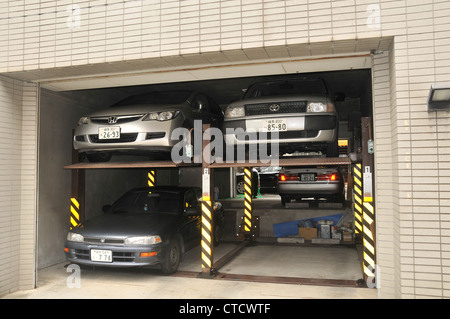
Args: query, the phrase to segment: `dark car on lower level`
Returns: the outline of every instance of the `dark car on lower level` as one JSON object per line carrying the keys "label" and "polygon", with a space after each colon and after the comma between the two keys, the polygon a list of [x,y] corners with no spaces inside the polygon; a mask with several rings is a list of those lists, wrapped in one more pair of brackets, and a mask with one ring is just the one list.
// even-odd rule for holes
{"label": "dark car on lower level", "polygon": [[[159,265],[164,273],[176,273],[184,252],[201,243],[201,189],[190,187],[155,187],[134,189],[126,193],[113,204],[104,207],[105,214],[93,218],[74,228],[68,234],[65,249],[67,259],[71,262],[82,265],[128,267]],[[213,224],[213,240],[216,246],[219,242],[224,224],[223,211],[222,205],[216,201],[214,205]]]}

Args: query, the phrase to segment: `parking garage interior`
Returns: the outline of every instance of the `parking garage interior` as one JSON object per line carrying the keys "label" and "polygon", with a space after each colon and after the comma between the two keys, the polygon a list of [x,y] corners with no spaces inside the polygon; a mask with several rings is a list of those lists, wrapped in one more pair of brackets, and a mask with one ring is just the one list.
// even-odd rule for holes
{"label": "parking garage interior", "polygon": [[[179,82],[91,89],[54,91],[42,87],[40,96],[39,147],[38,243],[38,269],[65,262],[63,247],[69,224],[69,201],[71,194],[71,171],[63,168],[72,163],[72,132],[79,118],[93,111],[105,108],[131,95],[156,90],[171,90],[182,89],[206,91],[224,109],[230,102],[240,99],[245,89],[253,82],[266,79],[299,76],[319,76],[325,79],[332,93],[345,93],[345,100],[336,103],[339,116],[339,138],[349,142],[349,149],[340,156],[348,156],[348,152],[359,152],[361,146],[360,117],[370,117],[372,112],[371,69],[364,68],[351,70],[311,73],[256,76],[184,82]],[[283,241],[275,236],[273,225],[302,219],[333,215],[342,213],[351,219],[351,196],[343,203],[308,203],[290,207],[282,207],[279,195],[273,192],[260,192],[254,200],[253,216],[259,217],[259,228],[253,244],[235,254],[220,270],[222,278],[235,278],[239,275],[334,280],[352,285],[362,277],[361,264],[357,243],[332,245],[324,244],[298,243],[295,239]],[[85,171],[85,218],[88,219],[102,213],[101,206],[110,204],[128,189],[147,185],[147,170],[142,168],[115,168],[111,169],[90,169]],[[236,194],[235,182],[236,167],[214,169],[214,180],[218,190],[218,199],[225,207],[226,226],[222,244],[214,250],[216,261],[226,255],[239,244],[239,232],[243,207],[242,197]],[[185,167],[181,168],[157,168],[157,185],[178,185],[201,186],[201,167]],[[200,251],[196,248],[188,252],[179,270],[194,273],[201,271]],[[112,161],[146,161],[145,156],[114,155]]]}

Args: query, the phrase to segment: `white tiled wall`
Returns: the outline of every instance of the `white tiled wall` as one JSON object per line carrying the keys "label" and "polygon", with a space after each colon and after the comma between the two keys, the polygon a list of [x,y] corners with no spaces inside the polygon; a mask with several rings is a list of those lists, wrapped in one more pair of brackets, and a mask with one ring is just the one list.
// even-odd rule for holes
{"label": "white tiled wall", "polygon": [[[311,0],[184,0],[180,1],[144,0],[61,0],[57,1],[15,0],[3,2],[8,9],[0,12],[0,40],[4,45],[0,47],[0,73],[59,68],[84,65],[151,58],[166,57],[164,62],[174,67],[200,57],[212,64],[232,61],[233,56],[254,59],[261,51],[251,49],[287,46],[284,50],[265,50],[263,58],[280,58],[279,51],[293,58],[304,55],[346,53],[365,50],[373,38],[373,49],[377,49],[381,39],[393,39],[390,49],[375,55],[373,61],[375,158],[376,166],[377,261],[381,271],[380,297],[450,297],[450,140],[450,115],[446,112],[427,112],[426,102],[430,84],[436,82],[450,82],[450,23],[450,0],[343,0],[333,1]],[[28,130],[20,130],[21,126],[37,124],[32,119],[24,121],[27,96],[21,92],[34,92],[34,87],[2,77],[1,95],[9,101],[0,108],[0,112],[12,116],[16,122],[0,129],[0,136],[20,131],[20,148],[13,144],[12,160],[1,160],[1,165],[18,166],[16,158],[25,154],[30,157],[22,171],[32,172],[33,136]],[[30,188],[22,195],[18,188],[31,186],[34,181],[22,178],[17,185],[13,173],[0,176],[2,182],[16,187],[0,198],[18,211],[33,210],[30,203],[17,201],[21,196],[35,196]],[[3,230],[18,236],[16,231],[9,231],[28,225],[15,214],[5,222],[0,219],[1,236],[5,236]],[[16,266],[22,261],[14,258],[6,263],[15,279],[19,277]],[[220,56],[220,61],[207,54],[218,51],[235,53]],[[4,269],[0,269],[0,287],[4,287]],[[33,233],[28,233],[25,226],[23,235],[31,241]],[[29,96],[31,117],[35,100]]]}
{"label": "white tiled wall", "polygon": [[35,85],[25,84],[20,81],[0,76],[0,138],[0,236],[1,240],[0,251],[0,295],[19,289],[29,289],[34,287],[36,208],[36,157],[37,91]]}

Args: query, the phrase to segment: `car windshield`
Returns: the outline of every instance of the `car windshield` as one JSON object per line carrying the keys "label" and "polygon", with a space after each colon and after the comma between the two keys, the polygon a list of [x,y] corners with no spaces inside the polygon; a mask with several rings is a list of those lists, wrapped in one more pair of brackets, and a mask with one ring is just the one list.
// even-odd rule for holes
{"label": "car windshield", "polygon": [[172,91],[168,92],[154,92],[148,93],[132,96],[121,101],[112,106],[140,105],[138,104],[179,104],[185,102],[189,96],[191,92],[183,91]]}
{"label": "car windshield", "polygon": [[113,205],[113,213],[131,213],[154,214],[178,214],[180,211],[180,201],[181,195],[179,192],[167,191],[139,191],[128,193]]}
{"label": "car windshield", "polygon": [[243,99],[277,96],[283,96],[305,94],[327,94],[327,89],[324,82],[319,79],[304,79],[300,80],[294,80],[278,81],[259,83],[255,84],[248,89]]}

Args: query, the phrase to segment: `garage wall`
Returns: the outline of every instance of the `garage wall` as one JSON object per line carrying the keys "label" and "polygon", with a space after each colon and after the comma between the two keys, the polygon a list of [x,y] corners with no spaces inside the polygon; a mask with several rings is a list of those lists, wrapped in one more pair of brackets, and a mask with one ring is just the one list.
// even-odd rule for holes
{"label": "garage wall", "polygon": [[409,27],[407,34],[395,37],[389,52],[374,56],[374,114],[376,150],[375,155],[376,162],[377,264],[381,272],[381,286],[379,293],[381,297],[408,298],[450,298],[450,189],[448,179],[450,175],[450,113],[445,111],[435,112],[427,112],[427,101],[430,85],[437,82],[448,82],[450,78],[450,63],[447,56],[450,49],[450,29],[443,16],[449,13],[448,2],[446,7],[436,1],[407,8],[403,16]]}
{"label": "garage wall", "polygon": [[35,215],[36,209],[36,177],[37,149],[36,145],[37,119],[37,86],[0,76],[0,155],[0,237],[1,241],[0,248],[0,295],[20,289],[29,289],[34,287],[35,277],[35,243],[36,221]]}
{"label": "garage wall", "polygon": [[448,59],[448,53],[450,49],[450,28],[443,18],[445,11],[449,13],[448,3],[444,10],[443,3],[427,3],[408,10],[406,15],[410,25],[408,34],[396,37],[393,45],[391,71],[396,76],[391,84],[391,100],[394,155],[394,173],[395,237],[396,249],[399,253],[396,260],[396,267],[398,274],[397,294],[405,298],[418,297],[450,297],[450,190],[448,181],[450,162],[450,112],[427,112],[427,100],[431,83],[450,81],[450,63]]}
{"label": "garage wall", "polygon": [[[59,93],[42,89],[40,99],[39,159],[38,168],[39,172],[38,223],[38,247],[37,265],[39,269],[65,261],[64,243],[69,227],[71,187],[71,171],[63,168],[72,163],[72,130],[76,125],[79,118],[100,108],[105,108],[114,92],[105,91],[91,92],[81,92]],[[147,172],[140,170],[86,170],[85,175],[86,180],[85,184],[86,220],[102,213],[102,205],[110,204],[129,189],[140,186],[145,186],[147,181]]]}

